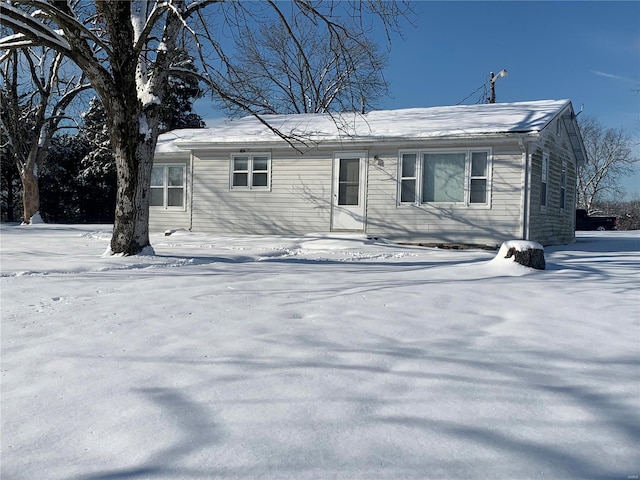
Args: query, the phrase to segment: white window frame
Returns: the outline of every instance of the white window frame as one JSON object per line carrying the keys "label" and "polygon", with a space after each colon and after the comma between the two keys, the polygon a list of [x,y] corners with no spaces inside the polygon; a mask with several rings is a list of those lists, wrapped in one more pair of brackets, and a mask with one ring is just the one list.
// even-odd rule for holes
{"label": "white window frame", "polygon": [[[492,148],[481,147],[483,148],[462,148],[440,149],[400,150],[398,157],[398,179],[397,202],[397,206],[406,205],[450,205],[468,208],[490,208],[491,204],[492,178]],[[464,198],[462,202],[426,202],[422,200],[423,190],[423,176],[424,154],[441,154],[444,153],[465,153],[465,164],[463,184],[464,184]],[[486,202],[482,203],[471,203],[470,194],[472,180],[480,180],[482,179],[486,180]],[[486,175],[482,176],[472,176],[471,172],[472,153],[487,153]],[[406,155],[415,155],[415,177],[402,177],[404,157]],[[415,198],[410,201],[402,201],[402,192],[403,180],[413,180],[415,188]]]}
{"label": "white window frame", "polygon": [[[229,173],[229,189],[235,191],[253,191],[258,190],[267,191],[271,191],[271,154],[267,152],[253,152],[249,153],[235,153],[231,155]],[[258,157],[266,157],[267,161],[267,170],[254,170],[254,159]],[[247,173],[247,185],[234,185],[234,173]],[[266,173],[267,179],[267,185],[254,185],[254,173]],[[234,170],[236,159],[246,157],[248,160],[247,170]]]}
{"label": "white window frame", "polygon": [[[485,206],[490,204],[490,173],[491,171],[490,152],[486,150],[473,149],[468,152],[467,166],[468,170],[468,176],[467,189],[468,193],[467,204],[471,206]],[[474,180],[479,181],[485,180],[485,202],[471,202],[471,185]],[[484,175],[473,175],[472,169],[473,163],[473,153],[486,153],[486,169]]]}
{"label": "white window frame", "polygon": [[561,211],[566,209],[566,202],[567,182],[568,168],[568,164],[566,160],[562,160],[561,170],[560,185],[560,207]]}
{"label": "white window frame", "polygon": [[541,172],[540,195],[540,205],[542,210],[546,210],[548,201],[548,189],[549,181],[548,183],[549,173],[549,154],[545,151],[542,156],[541,165]]}
{"label": "white window frame", "polygon": [[[150,186],[150,190],[149,195],[151,195],[151,190],[157,190],[162,189],[163,193],[163,205],[150,205],[150,209],[175,210],[186,211],[187,173],[187,163],[157,163],[152,168],[163,168],[163,186]],[[169,167],[178,167],[182,169],[182,186],[169,186]],[[168,205],[168,199],[169,197],[168,192],[172,189],[182,189],[182,205]]]}
{"label": "white window frame", "polygon": [[[420,201],[419,180],[421,168],[420,167],[421,162],[419,161],[420,157],[420,152],[416,151],[401,151],[399,154],[398,177],[399,178],[397,200],[398,205],[405,204],[418,204]],[[410,155],[414,156],[413,160],[414,164],[414,176],[403,177],[403,166],[405,161],[404,156],[406,155]],[[409,181],[413,182],[414,195],[412,200],[402,201],[402,195],[403,185],[405,181]]]}

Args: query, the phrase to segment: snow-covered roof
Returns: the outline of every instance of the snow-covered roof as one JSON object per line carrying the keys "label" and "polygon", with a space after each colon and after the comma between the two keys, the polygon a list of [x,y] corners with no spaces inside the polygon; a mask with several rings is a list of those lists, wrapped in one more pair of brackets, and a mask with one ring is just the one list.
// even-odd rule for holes
{"label": "snow-covered roof", "polygon": [[[570,100],[543,100],[524,102],[450,106],[373,111],[363,114],[353,112],[336,114],[264,115],[263,120],[286,137],[313,143],[339,141],[365,141],[457,137],[465,138],[474,136],[540,132],[554,118],[571,105]],[[234,120],[222,120],[209,128],[176,130],[161,135],[158,141],[157,153],[165,153],[188,149],[208,148],[227,145],[262,145],[286,142],[256,117],[250,116]]]}

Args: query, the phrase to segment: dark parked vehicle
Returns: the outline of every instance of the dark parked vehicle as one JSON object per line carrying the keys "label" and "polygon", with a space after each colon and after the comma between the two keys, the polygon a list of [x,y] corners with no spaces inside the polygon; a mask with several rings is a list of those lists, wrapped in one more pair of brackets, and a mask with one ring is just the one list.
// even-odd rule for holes
{"label": "dark parked vehicle", "polygon": [[595,217],[589,216],[586,210],[582,209],[576,209],[576,230],[595,230],[599,231],[612,230],[616,230],[618,222],[616,217]]}

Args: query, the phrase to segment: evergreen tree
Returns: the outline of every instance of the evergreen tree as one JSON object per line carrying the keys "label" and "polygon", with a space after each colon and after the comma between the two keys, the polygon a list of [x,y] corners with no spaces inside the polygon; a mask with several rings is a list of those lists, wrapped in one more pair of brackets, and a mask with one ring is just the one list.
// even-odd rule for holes
{"label": "evergreen tree", "polygon": [[82,210],[79,195],[78,175],[80,160],[89,150],[88,144],[79,140],[78,136],[65,134],[53,137],[39,172],[40,182],[40,197],[41,215],[44,221],[50,223],[78,223],[82,221]]}
{"label": "evergreen tree", "polygon": [[4,146],[0,148],[0,221],[16,222],[21,216],[22,205],[20,195],[21,189],[21,184],[19,175],[15,165],[11,161],[11,156],[8,146]]}
{"label": "evergreen tree", "polygon": [[[159,129],[161,133],[175,129],[184,128],[205,128],[205,123],[201,117],[193,112],[193,101],[203,96],[203,91],[199,86],[199,82],[197,78],[193,76],[183,76],[169,75],[167,86],[168,90],[165,96],[165,100],[160,107],[160,114],[161,120]],[[184,69],[191,71],[195,71],[191,58],[184,52],[178,55]]]}
{"label": "evergreen tree", "polygon": [[98,98],[94,97],[90,101],[88,110],[82,115],[83,119],[83,123],[78,132],[77,136],[86,141],[90,148],[89,152],[82,158],[81,163],[80,175],[87,179],[98,178],[103,177],[108,178],[115,175],[115,159],[110,143],[106,121],[106,114],[101,102]]}

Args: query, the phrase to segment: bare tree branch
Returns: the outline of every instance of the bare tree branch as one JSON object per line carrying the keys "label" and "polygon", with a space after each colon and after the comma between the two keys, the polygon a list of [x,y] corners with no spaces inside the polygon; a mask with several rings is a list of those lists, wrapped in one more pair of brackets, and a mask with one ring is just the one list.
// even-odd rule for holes
{"label": "bare tree branch", "polygon": [[[376,52],[367,51],[371,44],[366,38],[374,23],[382,26],[387,33],[398,30],[398,17],[410,13],[410,3],[405,1],[364,0],[357,2],[330,0],[308,0],[251,2],[212,0],[138,0],[124,1],[102,0],[17,0],[0,4],[0,21],[12,34],[0,39],[0,48],[16,48],[31,45],[42,45],[57,51],[73,61],[84,73],[99,96],[105,109],[110,139],[116,161],[118,180],[116,213],[111,248],[113,253],[136,254],[149,246],[149,192],[154,153],[160,126],[160,109],[169,88],[169,72],[179,70],[176,51],[186,48],[197,67],[198,75],[223,102],[256,117],[280,136],[287,139],[261,115],[264,111],[280,109],[285,101],[294,102],[301,97],[303,103],[293,108],[305,111],[305,102],[311,102],[315,111],[328,111],[336,105],[355,107],[360,95],[374,97],[377,88],[387,85],[382,77],[360,89],[355,88],[367,78],[360,75],[363,59],[368,58],[373,72],[383,64]],[[249,84],[237,91],[228,80],[241,78],[245,70],[233,62],[233,47],[227,47],[227,40],[235,43],[261,24],[277,22],[292,48],[287,54],[295,70],[290,79],[278,77],[274,83],[279,89],[262,92]],[[328,35],[328,41],[323,47],[310,42],[313,47],[326,50],[333,56],[320,67],[316,64],[319,52],[307,49],[302,31],[303,23]],[[292,144],[306,139],[288,137]]]}
{"label": "bare tree branch", "polygon": [[606,128],[593,117],[581,117],[580,126],[587,155],[587,162],[578,169],[577,190],[579,208],[585,208],[591,215],[595,204],[611,198],[622,197],[624,193],[620,183],[622,179],[633,172],[635,166],[640,160],[633,157],[631,146],[631,138],[623,128]]}

